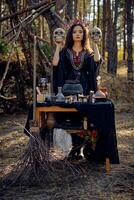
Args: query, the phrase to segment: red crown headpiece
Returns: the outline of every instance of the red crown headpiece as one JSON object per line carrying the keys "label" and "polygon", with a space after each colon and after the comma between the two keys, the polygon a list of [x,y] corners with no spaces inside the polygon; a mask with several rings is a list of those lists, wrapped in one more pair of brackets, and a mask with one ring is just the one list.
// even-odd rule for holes
{"label": "red crown headpiece", "polygon": [[66,24],[65,25],[65,29],[67,29],[68,30],[71,26],[75,24],[79,25],[80,24],[84,26],[85,27],[89,27],[89,22],[81,19],[79,18],[75,18],[72,20],[70,20],[70,22]]}

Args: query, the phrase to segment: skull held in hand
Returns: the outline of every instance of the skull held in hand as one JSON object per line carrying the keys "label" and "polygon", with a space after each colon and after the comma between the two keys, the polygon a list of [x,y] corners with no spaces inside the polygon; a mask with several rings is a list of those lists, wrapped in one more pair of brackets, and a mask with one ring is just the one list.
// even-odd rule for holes
{"label": "skull held in hand", "polygon": [[53,38],[56,43],[62,43],[64,41],[65,37],[65,30],[61,28],[56,28],[53,33]]}
{"label": "skull held in hand", "polygon": [[90,34],[91,39],[95,42],[99,42],[100,41],[102,37],[102,33],[100,28],[96,27],[95,27],[91,29]]}

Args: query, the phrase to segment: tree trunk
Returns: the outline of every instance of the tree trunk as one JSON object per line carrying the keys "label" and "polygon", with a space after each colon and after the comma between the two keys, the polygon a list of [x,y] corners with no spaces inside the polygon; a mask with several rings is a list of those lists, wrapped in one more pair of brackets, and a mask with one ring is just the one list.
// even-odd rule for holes
{"label": "tree trunk", "polygon": [[103,0],[103,14],[102,27],[102,55],[105,60],[105,45],[106,31],[106,0]]}
{"label": "tree trunk", "polygon": [[126,60],[126,20],[124,18],[123,31],[123,60]]}
{"label": "tree trunk", "polygon": [[110,0],[108,0],[107,3],[108,19],[107,24],[108,22],[107,29],[108,29],[107,32],[107,42],[108,56],[107,71],[112,74],[116,74],[117,70],[117,37],[116,28],[118,13],[118,0],[115,0],[115,8],[114,23],[112,18],[111,7]]}
{"label": "tree trunk", "polygon": [[123,8],[124,6],[123,11],[123,59],[125,62],[126,58],[126,5],[124,1]]}
{"label": "tree trunk", "polygon": [[[30,58],[29,53],[26,47],[23,37],[22,33],[20,33],[20,37],[19,35],[21,45],[23,50],[23,52],[25,56],[26,61],[29,73],[30,73],[30,76],[32,76],[31,65],[31,56]],[[13,13],[17,11],[17,1],[15,0],[16,1],[12,0],[7,0],[7,1],[9,8],[10,12]],[[12,18],[11,21],[11,27],[13,23],[14,25],[15,23],[15,25],[19,23],[19,19],[18,16],[16,16]]]}
{"label": "tree trunk", "polygon": [[95,9],[95,4],[96,6],[95,2],[97,1],[94,0],[93,3],[93,28],[95,26],[96,20]]}
{"label": "tree trunk", "polygon": [[41,14],[46,18],[49,28],[50,32],[50,39],[52,48],[52,52],[54,52],[54,48],[53,35],[54,30],[58,27],[63,27],[63,24],[61,19],[59,18],[58,18],[57,14],[53,12],[50,10]]}
{"label": "tree trunk", "polygon": [[91,12],[91,0],[88,0],[88,2],[86,6],[87,6],[87,10],[89,22],[92,20],[90,20]]}
{"label": "tree trunk", "polygon": [[[16,76],[17,74],[16,82],[17,80],[17,98],[21,106],[24,106],[25,102],[25,98],[23,84],[23,78],[21,78],[21,69],[19,64],[16,70],[17,70]],[[21,45],[22,45],[23,50],[26,60],[27,64],[30,74],[30,76],[32,76],[31,69],[32,69],[31,66],[29,59],[27,50],[26,50],[23,38],[22,33],[20,33],[20,37],[19,35]],[[8,5],[9,7],[10,13],[13,13],[17,11],[17,1],[12,0],[12,1],[7,0]],[[13,26],[17,24],[18,22],[19,24],[18,16],[15,16],[15,17],[11,19],[11,26]],[[17,55],[18,61],[20,64],[19,58]],[[16,34],[15,32],[14,30],[14,34]]]}
{"label": "tree trunk", "polygon": [[23,0],[23,9],[25,9],[27,5],[26,0]]}
{"label": "tree trunk", "polygon": [[118,51],[117,47],[118,49],[117,44],[117,25],[118,13],[118,9],[119,1],[117,0],[115,0],[115,13],[113,27],[113,67],[114,69],[113,70],[115,75],[117,72],[117,58],[118,60],[117,56],[117,51]]}
{"label": "tree trunk", "polygon": [[56,9],[55,9],[58,14],[58,16],[59,14],[61,18],[62,17],[63,19],[64,15],[65,11],[64,13],[64,8],[66,1],[64,0],[58,0],[56,3]]}
{"label": "tree trunk", "polygon": [[76,17],[78,13],[78,0],[74,0],[74,17]]}
{"label": "tree trunk", "polygon": [[66,8],[66,18],[68,21],[72,20],[73,16],[73,1],[71,0],[66,0],[67,5]]}
{"label": "tree trunk", "polygon": [[128,75],[128,80],[132,80],[134,79],[133,74],[133,60],[132,53],[133,55],[132,43],[132,39],[133,23],[133,19],[132,4],[133,6],[132,0],[127,1],[127,0],[126,1],[126,9],[127,25],[127,59]]}
{"label": "tree trunk", "polygon": [[26,108],[26,102],[25,95],[24,80],[24,73],[21,68],[20,61],[18,60],[19,61],[17,65],[16,66],[15,70],[16,74],[15,72],[16,86],[16,93],[17,99],[19,103],[19,106],[22,108]]}
{"label": "tree trunk", "polygon": [[87,4],[87,0],[84,0],[83,3],[83,18],[85,19],[87,16],[87,6],[86,8]]}
{"label": "tree trunk", "polygon": [[97,0],[97,11],[98,9],[97,18],[97,25],[99,28],[100,24],[100,0]]}
{"label": "tree trunk", "polygon": [[79,1],[79,16],[82,20],[83,16],[83,1]]}
{"label": "tree trunk", "polygon": [[[0,1],[0,18],[1,18],[2,6],[2,1]],[[2,32],[1,30],[3,29],[1,29],[2,27],[0,22],[0,36]]]}
{"label": "tree trunk", "polygon": [[64,1],[66,0],[58,0],[56,3],[56,12],[59,12],[64,6],[66,2]]}

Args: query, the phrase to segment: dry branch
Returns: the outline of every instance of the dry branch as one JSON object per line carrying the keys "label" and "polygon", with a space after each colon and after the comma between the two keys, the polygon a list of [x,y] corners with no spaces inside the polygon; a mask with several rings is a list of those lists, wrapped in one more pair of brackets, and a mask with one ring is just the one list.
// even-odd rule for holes
{"label": "dry branch", "polygon": [[17,15],[19,15],[32,10],[33,9],[37,9],[45,4],[50,3],[56,4],[56,1],[54,0],[53,1],[49,0],[46,0],[42,2],[37,4],[38,5],[30,6],[29,8],[25,9],[22,10],[14,13],[8,16],[2,17],[0,18],[0,22],[4,21],[10,18],[10,19],[16,16]]}
{"label": "dry branch", "polygon": [[0,94],[0,98],[7,100],[11,100],[16,99],[16,96],[8,97],[6,97]]}
{"label": "dry branch", "polygon": [[[38,10],[31,14],[22,21],[20,21],[20,23],[13,27],[14,28],[7,33],[9,33],[14,30],[19,26],[23,27],[32,22],[32,20],[36,19],[40,14],[40,13],[45,11],[46,10],[51,8],[54,4],[54,2],[53,2],[48,5],[46,5],[41,7],[40,6]],[[9,55],[9,59],[6,67],[5,72],[2,79],[0,83],[0,91],[3,85],[4,80],[8,71],[11,57],[11,55]],[[37,13],[37,15],[33,17],[34,18],[26,23],[26,24],[24,24],[26,20],[27,20],[33,16],[35,14]],[[16,33],[15,35],[15,39],[14,37],[13,40],[14,41],[16,41],[18,37],[18,35],[16,38]],[[7,35],[8,34],[4,35],[7,36]],[[13,51],[12,49],[11,53]]]}
{"label": "dry branch", "polygon": [[59,152],[54,152],[53,147],[49,146],[49,141],[45,140],[46,141],[42,140],[39,133],[32,133],[31,132],[29,141],[27,145],[27,146],[22,155],[16,163],[11,172],[4,178],[3,182],[3,186],[6,187],[16,184],[26,185],[26,186],[38,184],[41,185],[45,185],[49,182],[57,181],[62,178],[62,173],[68,173],[68,175],[71,175],[75,177],[81,173],[83,173],[82,169],[78,169],[68,161],[59,159]]}
{"label": "dry branch", "polygon": [[14,47],[14,42],[17,41],[18,38],[21,32],[21,26],[20,26],[17,33],[15,38],[14,39],[10,52],[8,61],[6,66],[5,71],[2,78],[0,82],[0,92],[3,86],[4,81],[8,72],[9,67],[11,59],[12,54]]}
{"label": "dry branch", "polygon": [[[7,35],[11,33],[14,29],[18,28],[20,24],[23,26],[23,27],[28,24],[32,22],[34,20],[43,12],[49,9],[53,6],[54,6],[54,3],[50,3],[49,5],[45,5],[41,7],[39,7],[36,11],[32,13],[22,20],[18,19],[20,20],[20,23],[16,24],[18,25],[14,26],[14,28],[13,28],[6,33],[6,34],[1,37],[3,38],[7,36]],[[33,16],[35,17],[31,18],[33,19],[27,22],[26,21],[32,17]],[[33,15],[38,14],[35,16]]]}
{"label": "dry branch", "polygon": [[[38,36],[35,36],[38,38],[36,39],[45,43],[48,43],[49,45],[49,41],[46,40]],[[30,32],[29,31],[29,36],[33,37],[31,38],[34,39],[34,34]]]}
{"label": "dry branch", "polygon": [[[46,61],[44,62],[48,65],[46,66],[44,66],[43,61],[41,62],[45,69],[46,73],[48,73],[50,76],[51,70],[51,64],[49,60],[41,48],[40,49],[39,43],[37,40],[37,48],[39,52],[39,55],[41,55],[42,59]],[[30,38],[32,43],[34,39],[34,36],[36,35],[33,34],[25,28],[23,28],[26,33],[26,35],[27,33]],[[47,42],[49,41],[44,40],[43,41],[40,37],[36,36],[38,40],[45,42],[49,43]]]}

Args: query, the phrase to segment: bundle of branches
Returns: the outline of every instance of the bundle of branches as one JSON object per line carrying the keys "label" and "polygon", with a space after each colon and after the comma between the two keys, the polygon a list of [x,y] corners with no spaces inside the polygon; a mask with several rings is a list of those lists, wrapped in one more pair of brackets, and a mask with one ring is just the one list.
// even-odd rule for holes
{"label": "bundle of branches", "polygon": [[22,155],[18,160],[11,171],[8,173],[2,182],[2,187],[0,188],[5,188],[5,189],[11,186],[18,185],[27,186],[43,185],[47,185],[50,183],[58,182],[62,182],[62,178],[66,176],[78,177],[79,174],[83,173],[83,170],[75,165],[70,163],[65,159],[59,159],[59,152],[53,151],[47,140],[43,141],[41,137],[39,132],[35,134],[30,134],[30,138],[25,150],[24,151]]}

